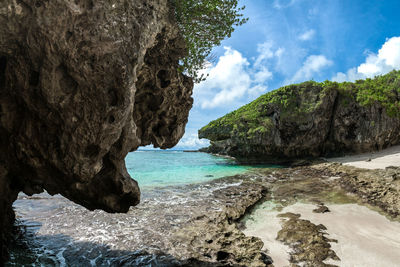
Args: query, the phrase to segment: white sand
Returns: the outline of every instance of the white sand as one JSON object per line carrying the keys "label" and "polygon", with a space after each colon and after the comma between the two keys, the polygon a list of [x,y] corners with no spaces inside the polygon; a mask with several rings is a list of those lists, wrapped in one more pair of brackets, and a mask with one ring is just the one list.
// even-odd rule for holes
{"label": "white sand", "polygon": [[371,169],[384,169],[389,166],[400,166],[400,146],[394,146],[387,149],[381,151],[375,152],[356,155],[352,155],[343,157],[333,158],[329,158],[326,160],[333,162],[338,162],[343,164],[360,168]]}
{"label": "white sand", "polygon": [[[327,227],[328,238],[338,239],[338,243],[331,243],[333,249],[337,254],[341,261],[333,261],[325,262],[338,265],[342,267],[365,266],[380,266],[391,267],[400,266],[400,223],[390,221],[385,217],[376,212],[371,210],[366,207],[355,204],[329,205],[330,213],[318,214],[311,211],[317,207],[315,205],[298,203],[287,207],[281,213],[287,212],[300,213],[302,219],[306,219],[315,224],[323,224]],[[289,257],[284,255],[288,253],[288,248],[282,245],[276,244],[277,240],[270,240],[275,238],[277,232],[281,227],[279,220],[276,216],[278,212],[265,210],[264,211],[256,210],[253,220],[245,224],[249,227],[245,232],[246,235],[258,236],[265,242],[265,246],[271,249],[270,255],[274,261],[275,266],[285,266],[289,263],[281,260]]]}
{"label": "white sand", "polygon": [[288,207],[283,211],[299,213],[303,216],[301,218],[309,220],[315,224],[322,224],[326,227],[330,238],[338,239],[338,243],[331,243],[333,249],[342,261],[336,263],[341,267],[362,266],[383,266],[388,267],[400,266],[400,223],[390,221],[385,217],[376,212],[371,210],[366,207],[355,204],[331,205],[328,206],[332,212],[321,214],[311,212],[315,207],[314,205],[298,203]]}
{"label": "white sand", "polygon": [[255,236],[261,238],[264,243],[263,249],[267,249],[267,254],[272,258],[274,262],[274,266],[278,267],[283,266],[289,266],[289,254],[290,248],[279,241],[276,240],[277,235],[278,231],[282,228],[280,222],[281,219],[276,216],[281,213],[273,209],[275,208],[274,204],[270,202],[267,202],[259,208],[254,211],[250,217],[246,222],[247,229],[243,231],[247,236]]}

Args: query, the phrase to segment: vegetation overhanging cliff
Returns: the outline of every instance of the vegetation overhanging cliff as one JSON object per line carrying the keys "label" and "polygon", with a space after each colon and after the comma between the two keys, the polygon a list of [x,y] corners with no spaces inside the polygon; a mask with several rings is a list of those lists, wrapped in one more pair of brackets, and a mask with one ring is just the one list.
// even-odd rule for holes
{"label": "vegetation overhanging cliff", "polygon": [[210,123],[199,130],[199,137],[211,140],[211,145],[205,151],[233,156],[240,161],[253,163],[270,162],[286,162],[297,158],[336,155],[347,153],[358,153],[382,149],[400,143],[400,71],[393,71],[387,74],[370,79],[339,83],[328,81],[320,83],[312,81],[286,86],[263,95],[254,101]]}

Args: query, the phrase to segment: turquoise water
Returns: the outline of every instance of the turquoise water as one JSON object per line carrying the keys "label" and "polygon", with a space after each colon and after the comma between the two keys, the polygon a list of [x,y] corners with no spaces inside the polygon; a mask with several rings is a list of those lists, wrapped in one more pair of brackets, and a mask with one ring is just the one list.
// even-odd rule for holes
{"label": "turquoise water", "polygon": [[179,151],[137,151],[128,154],[126,158],[126,165],[129,173],[139,184],[141,188],[161,186],[178,185],[202,182],[214,179],[246,172],[251,167],[245,166],[239,166],[232,160],[203,153],[195,153]]}

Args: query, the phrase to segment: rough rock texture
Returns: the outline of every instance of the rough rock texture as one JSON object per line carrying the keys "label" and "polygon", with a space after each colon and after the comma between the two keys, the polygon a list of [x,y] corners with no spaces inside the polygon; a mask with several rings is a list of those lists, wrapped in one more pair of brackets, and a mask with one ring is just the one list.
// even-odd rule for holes
{"label": "rough rock texture", "polygon": [[140,204],[130,209],[128,213],[112,214],[97,210],[92,212],[59,196],[50,196],[45,193],[33,196],[20,195],[14,205],[16,211],[18,226],[24,234],[13,242],[10,248],[10,257],[14,260],[10,266],[29,266],[33,265],[58,266],[63,262],[68,266],[146,266],[247,266],[268,266],[272,260],[261,251],[263,244],[258,238],[245,236],[238,227],[237,221],[252,209],[254,205],[261,201],[267,192],[262,185],[251,181],[260,175],[254,174],[242,174],[201,183],[177,186],[161,187],[154,190],[143,191]]}
{"label": "rough rock texture", "polygon": [[373,206],[381,208],[385,214],[393,218],[400,218],[400,167],[389,167],[384,170],[373,170],[361,169],[349,166],[346,166],[338,164],[331,164],[323,166],[316,165],[316,168],[327,168],[335,175],[342,178],[338,180],[339,185],[347,191],[353,193],[361,198],[363,202],[367,203]]}
{"label": "rough rock texture", "polygon": [[283,219],[282,229],[277,233],[277,240],[282,242],[291,247],[290,258],[291,266],[322,267],[333,267],[337,265],[325,264],[324,261],[329,259],[336,260],[340,260],[336,254],[331,248],[330,242],[337,242],[337,240],[327,238],[326,228],[323,224],[317,225],[313,224],[308,220],[300,219],[301,214],[285,213],[277,215]]}
{"label": "rough rock texture", "polygon": [[380,169],[371,170],[358,168],[337,163],[316,163],[310,166],[305,166],[292,168],[272,169],[261,169],[257,171],[265,177],[271,177],[271,180],[267,180],[261,179],[260,183],[267,188],[271,195],[266,198],[270,198],[284,206],[295,204],[300,200],[306,200],[317,205],[317,209],[313,212],[329,212],[329,208],[324,203],[346,204],[351,203],[369,204],[389,218],[396,220],[400,219],[400,167],[388,167],[384,170]]}
{"label": "rough rock texture", "polygon": [[[199,130],[199,137],[211,140],[211,146],[203,151],[214,153],[230,155],[243,162],[288,162],[299,158],[336,155],[346,153],[358,153],[382,149],[400,143],[400,115],[396,112],[400,111],[400,72],[394,72],[373,81],[371,87],[361,82],[356,84],[348,83],[326,83],[306,82],[301,84],[287,86],[266,94],[249,104],[217,120],[211,122],[206,126]],[[370,101],[374,97],[385,101]]]}
{"label": "rough rock texture", "polygon": [[[266,193],[266,188],[255,183],[242,182],[240,185],[220,189],[213,192],[213,197],[220,203],[225,203],[224,207],[217,212],[211,210],[192,219],[178,231],[175,234],[174,240],[172,245],[174,254],[179,254],[184,257],[191,257],[206,262],[214,262],[222,264],[225,266],[269,266],[273,261],[262,251],[263,243],[259,238],[245,236],[236,223],[254,206],[263,199]],[[244,175],[239,175],[235,177],[229,177],[230,182],[234,179],[249,179]]]}
{"label": "rough rock texture", "polygon": [[127,172],[124,161],[126,154],[142,145],[153,144],[157,147],[167,148],[176,144],[183,134],[189,111],[192,105],[192,81],[177,71],[178,61],[186,54],[185,43],[179,33],[171,7],[167,0],[110,1],[74,0],[31,1],[17,0],[5,0],[0,3],[0,146],[0,198],[1,260],[6,256],[5,245],[13,220],[12,204],[21,190],[29,195],[47,190],[51,194],[59,193],[89,209],[102,209],[109,212],[125,212],[140,201],[140,192],[136,182],[132,180]]}

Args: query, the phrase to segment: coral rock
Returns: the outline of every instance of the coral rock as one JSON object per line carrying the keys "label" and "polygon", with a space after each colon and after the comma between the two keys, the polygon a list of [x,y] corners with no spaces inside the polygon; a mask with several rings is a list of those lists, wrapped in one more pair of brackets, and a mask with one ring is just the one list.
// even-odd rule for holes
{"label": "coral rock", "polygon": [[0,199],[1,259],[5,259],[5,245],[14,217],[11,205],[21,191],[29,195],[47,190],[51,194],[60,194],[89,209],[102,209],[108,212],[125,212],[140,201],[140,191],[136,182],[129,175],[126,169],[124,159],[128,152],[135,150],[140,146],[152,144],[156,147],[166,148],[174,146],[182,136],[192,102],[192,80],[178,71],[179,60],[186,55],[185,43],[179,32],[171,6],[167,0],[151,1],[59,0],[25,1],[5,0],[0,3],[0,145],[2,152],[0,158]]}

